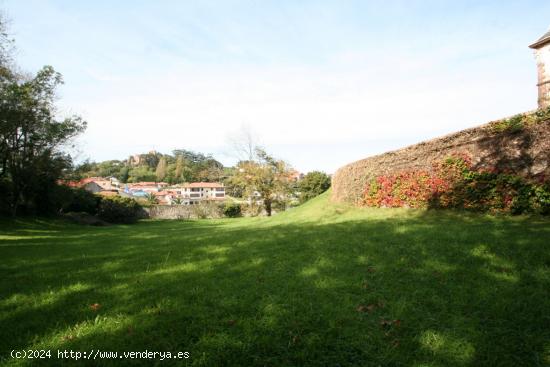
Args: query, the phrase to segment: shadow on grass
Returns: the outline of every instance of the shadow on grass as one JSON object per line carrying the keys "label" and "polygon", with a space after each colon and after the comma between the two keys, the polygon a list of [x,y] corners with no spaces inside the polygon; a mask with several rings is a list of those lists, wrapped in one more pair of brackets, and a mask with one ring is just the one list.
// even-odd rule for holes
{"label": "shadow on grass", "polygon": [[[72,226],[61,232],[45,223],[28,232],[28,226],[1,232],[0,251],[3,260],[0,266],[0,341],[2,358],[15,348],[129,351],[189,351],[190,360],[172,360],[170,364],[218,366],[222,365],[295,366],[299,365],[340,366],[483,366],[536,366],[550,363],[550,266],[549,221],[523,218],[501,218],[436,211],[388,219],[342,221],[338,223],[293,223],[254,220],[178,222],[145,222],[138,225],[91,228]],[[89,365],[116,364],[113,360],[87,361]],[[60,361],[54,357],[39,364],[59,365]],[[3,360],[24,365],[30,360]],[[136,360],[135,364],[149,365],[152,361]]]}

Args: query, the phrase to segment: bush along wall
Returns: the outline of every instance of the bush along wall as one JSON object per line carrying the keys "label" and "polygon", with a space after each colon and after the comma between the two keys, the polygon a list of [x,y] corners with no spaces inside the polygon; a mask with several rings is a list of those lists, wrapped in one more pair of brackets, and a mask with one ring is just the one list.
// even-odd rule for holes
{"label": "bush along wall", "polygon": [[410,170],[394,174],[377,176],[368,182],[364,191],[362,202],[364,206],[379,207],[443,208],[463,209],[484,212],[519,214],[524,213],[536,213],[544,215],[550,215],[550,184],[543,175],[535,179],[529,179],[503,171],[499,171],[495,169],[485,170],[474,170],[470,157],[463,154],[453,156],[434,164],[432,170]]}
{"label": "bush along wall", "polygon": [[134,223],[142,216],[143,208],[134,199],[116,196],[114,197],[110,197],[102,198],[97,211],[98,217],[107,222],[112,223]]}

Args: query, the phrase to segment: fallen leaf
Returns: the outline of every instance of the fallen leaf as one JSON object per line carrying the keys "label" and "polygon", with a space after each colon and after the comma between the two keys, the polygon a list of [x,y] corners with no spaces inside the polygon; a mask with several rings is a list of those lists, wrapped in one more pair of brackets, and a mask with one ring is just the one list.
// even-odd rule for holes
{"label": "fallen leaf", "polygon": [[377,305],[375,304],[370,304],[366,306],[364,305],[360,305],[355,309],[359,312],[365,312],[372,313],[377,307]]}
{"label": "fallen leaf", "polygon": [[399,327],[400,327],[402,321],[400,319],[390,320],[385,319],[381,319],[380,324],[383,328],[384,327],[388,328],[392,326]]}
{"label": "fallen leaf", "polygon": [[70,341],[74,339],[74,336],[70,334],[69,335],[63,336],[62,339],[64,341]]}

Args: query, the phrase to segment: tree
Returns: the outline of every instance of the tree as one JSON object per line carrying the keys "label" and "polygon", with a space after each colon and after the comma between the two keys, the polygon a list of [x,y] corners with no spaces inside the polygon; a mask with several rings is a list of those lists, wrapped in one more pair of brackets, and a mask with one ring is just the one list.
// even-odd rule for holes
{"label": "tree", "polygon": [[158,180],[159,181],[163,181],[167,174],[167,162],[165,157],[162,157],[159,161],[159,162],[156,168],[156,172],[155,173]]}
{"label": "tree", "polygon": [[118,176],[116,177],[123,183],[127,183],[129,178],[129,167],[125,165],[121,168],[121,169]]}
{"label": "tree", "polygon": [[195,166],[195,171],[193,175],[194,179],[198,181],[215,182],[219,182],[223,175],[223,165],[219,162],[212,158],[208,158]]}
{"label": "tree", "polygon": [[[117,178],[122,182],[157,181],[165,181],[171,184],[185,182],[198,181],[217,182],[222,180],[227,175],[222,164],[210,155],[183,150],[177,150],[171,155],[152,152],[139,155],[139,162],[130,158],[124,161],[114,160],[99,162],[85,162],[75,168],[71,175],[70,179],[79,179],[84,177],[105,176],[113,176]],[[154,166],[150,165],[155,162]]]}
{"label": "tree", "polygon": [[138,166],[130,169],[129,174],[128,182],[153,181],[157,179],[155,172],[150,169],[149,166],[145,165],[146,166]]}
{"label": "tree", "polygon": [[148,203],[153,204],[153,205],[158,203],[158,199],[157,198],[154,194],[155,193],[149,193],[146,195],[146,199]]}
{"label": "tree", "polygon": [[154,169],[157,167],[159,162],[162,157],[163,156],[159,153],[155,151],[151,151],[148,153],[144,154],[140,155],[140,156],[142,160],[149,168]]}
{"label": "tree", "polygon": [[7,27],[8,22],[6,16],[0,11],[0,78],[5,78],[13,76],[12,57],[13,50],[14,44],[13,39],[10,38]]}
{"label": "tree", "polygon": [[260,146],[259,139],[256,133],[247,125],[243,125],[237,132],[228,138],[229,144],[231,148],[232,154],[238,161],[251,161],[255,159],[256,155],[256,149]]}
{"label": "tree", "polygon": [[318,171],[312,171],[305,175],[303,179],[299,182],[298,186],[300,191],[300,200],[302,203],[314,197],[319,195],[324,192],[330,187],[331,183],[331,179],[326,173]]}
{"label": "tree", "polygon": [[37,187],[41,189],[53,188],[64,170],[71,165],[71,157],[63,154],[63,149],[70,140],[85,130],[87,124],[77,115],[60,120],[56,119],[55,98],[56,88],[63,83],[61,75],[50,66],[46,66],[32,78],[24,78],[11,74],[2,76],[0,83],[0,178],[3,189],[10,198],[8,204],[12,215],[16,215],[19,207],[24,205],[30,208],[36,208],[42,199],[37,196]]}
{"label": "tree", "polygon": [[90,162],[90,161],[91,160],[87,159],[86,160],[79,164],[75,166],[70,177],[68,177],[68,179],[75,180],[79,180],[86,177],[90,177],[93,175],[89,175],[89,173],[95,170],[97,166],[98,165],[94,162]]}
{"label": "tree", "polygon": [[291,182],[290,173],[290,168],[284,161],[273,158],[263,149],[255,147],[255,160],[240,161],[237,166],[237,172],[234,179],[241,184],[245,188],[245,192],[251,201],[255,201],[256,197],[261,200],[267,215],[271,217],[273,203],[279,201],[285,200],[290,191]]}
{"label": "tree", "polygon": [[237,198],[243,198],[245,194],[245,187],[243,182],[240,178],[238,174],[238,169],[235,167],[226,167],[224,170],[224,174],[225,178],[224,180],[226,196],[227,195]]}
{"label": "tree", "polygon": [[184,166],[185,164],[183,156],[179,155],[176,159],[176,164],[174,176],[175,182],[177,183],[181,182]]}
{"label": "tree", "polygon": [[204,181],[211,182],[220,180],[223,174],[223,164],[216,160],[211,155],[207,155],[183,149],[173,150],[173,154],[176,158],[176,166],[178,161],[182,162],[181,167],[181,176],[176,173],[176,178],[181,177],[181,181]]}

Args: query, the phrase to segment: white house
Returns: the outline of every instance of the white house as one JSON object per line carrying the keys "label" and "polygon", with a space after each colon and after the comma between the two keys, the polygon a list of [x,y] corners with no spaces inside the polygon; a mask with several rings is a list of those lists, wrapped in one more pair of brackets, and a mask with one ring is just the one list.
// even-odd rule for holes
{"label": "white house", "polygon": [[220,183],[200,182],[196,182],[183,185],[177,188],[171,190],[181,195],[189,204],[193,204],[197,203],[201,201],[221,201],[225,200],[225,189],[224,185]]}

